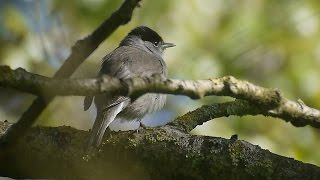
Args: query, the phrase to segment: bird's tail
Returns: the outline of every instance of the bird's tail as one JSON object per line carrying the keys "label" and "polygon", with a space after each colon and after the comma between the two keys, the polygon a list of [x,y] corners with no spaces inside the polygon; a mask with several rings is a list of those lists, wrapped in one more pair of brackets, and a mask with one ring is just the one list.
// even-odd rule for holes
{"label": "bird's tail", "polygon": [[88,144],[88,149],[94,148],[98,147],[101,143],[102,139],[107,128],[110,124],[115,118],[118,113],[123,109],[123,103],[120,103],[116,105],[108,108],[109,109],[103,110],[97,108],[97,115],[92,129],[90,133],[90,136]]}

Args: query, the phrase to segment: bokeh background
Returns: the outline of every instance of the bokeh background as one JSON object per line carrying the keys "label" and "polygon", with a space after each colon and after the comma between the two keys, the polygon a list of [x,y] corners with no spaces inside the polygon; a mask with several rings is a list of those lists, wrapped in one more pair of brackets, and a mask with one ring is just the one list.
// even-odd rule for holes
{"label": "bokeh background", "polygon": [[[176,0],[149,1],[143,0],[140,8],[136,8],[132,21],[128,24],[121,27],[106,41],[82,64],[73,77],[95,77],[101,62],[101,58],[116,47],[121,39],[133,28],[139,25],[146,25],[156,30],[166,41],[175,43],[177,46],[165,52],[165,60],[169,69],[169,77],[179,79],[202,79],[219,77],[230,75],[243,79],[264,87],[279,88],[288,99],[295,100],[302,99],[307,105],[320,109],[320,1],[316,0],[295,1],[285,0],[244,0],[240,1],[232,0],[196,0],[192,1]],[[106,0],[57,0],[53,1],[49,0],[0,0],[0,65],[8,65],[13,68],[22,67],[31,72],[51,77],[61,65],[70,52],[70,47],[78,40],[83,38],[95,29],[103,20],[119,7],[122,1]],[[320,165],[320,130],[309,127],[297,128],[281,120],[262,116],[231,117],[215,119],[196,128],[191,133],[229,138],[234,134],[238,134],[239,138],[258,145],[275,153],[294,158],[302,161]],[[66,125],[85,130],[90,129],[96,112],[93,107],[88,112],[83,111],[83,97],[57,97],[40,117],[38,124],[49,126],[57,126]],[[160,112],[149,116],[144,120],[147,125],[161,125],[202,105],[233,100],[226,97],[207,97],[197,101],[181,96],[169,96],[167,106]],[[36,97],[10,89],[0,88],[0,121],[7,120],[14,123]]]}

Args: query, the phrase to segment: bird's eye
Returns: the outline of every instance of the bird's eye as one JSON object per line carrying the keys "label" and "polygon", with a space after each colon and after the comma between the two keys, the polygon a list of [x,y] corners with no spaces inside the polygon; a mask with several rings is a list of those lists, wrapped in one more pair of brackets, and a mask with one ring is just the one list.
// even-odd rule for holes
{"label": "bird's eye", "polygon": [[156,42],[153,42],[153,45],[156,47],[158,47],[159,42],[158,41],[154,41]]}

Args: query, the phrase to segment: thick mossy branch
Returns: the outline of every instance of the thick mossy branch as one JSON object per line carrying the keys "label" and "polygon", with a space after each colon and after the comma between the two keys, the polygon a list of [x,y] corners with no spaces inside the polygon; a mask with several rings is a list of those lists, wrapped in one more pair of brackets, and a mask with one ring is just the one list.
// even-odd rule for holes
{"label": "thick mossy branch", "polygon": [[129,96],[134,99],[145,93],[160,93],[180,95],[185,95],[194,98],[213,95],[224,96],[229,96],[246,101],[238,101],[222,104],[217,104],[209,106],[205,106],[201,109],[194,112],[196,114],[184,116],[184,121],[180,121],[172,122],[177,126],[186,130],[191,130],[197,125],[214,118],[233,115],[254,115],[261,114],[263,115],[277,117],[289,122],[296,126],[301,126],[310,125],[317,128],[320,128],[320,111],[316,109],[308,107],[302,101],[294,102],[282,97],[281,93],[277,90],[260,87],[245,81],[239,80],[229,76],[221,78],[205,80],[184,80],[168,79],[158,75],[142,78],[133,78],[125,80],[121,80],[106,76],[96,79],[62,79],[50,78],[30,73],[20,68],[16,70],[12,70],[6,66],[0,66],[0,86],[14,88],[21,91],[30,93],[41,96],[48,95],[80,95],[84,96],[105,93],[112,95],[120,95]]}
{"label": "thick mossy branch", "polygon": [[[108,132],[105,137],[102,146],[97,152],[84,153],[88,132],[78,130],[68,127],[59,127],[55,128],[45,127],[32,128],[16,145],[6,149],[0,148],[0,175],[16,178],[34,178],[75,179],[210,179],[214,178],[221,179],[320,179],[320,168],[313,165],[303,163],[290,158],[283,157],[241,140],[199,136],[191,135],[171,126],[163,126],[165,127],[141,129],[138,134],[136,131],[118,132]],[[5,130],[8,123],[0,123],[0,130]]]}

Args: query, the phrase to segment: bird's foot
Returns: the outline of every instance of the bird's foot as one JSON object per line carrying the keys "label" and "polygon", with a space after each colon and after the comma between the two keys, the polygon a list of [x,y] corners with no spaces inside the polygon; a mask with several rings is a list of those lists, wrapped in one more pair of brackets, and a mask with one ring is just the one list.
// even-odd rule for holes
{"label": "bird's foot", "polygon": [[140,121],[140,125],[139,126],[136,130],[136,133],[139,133],[139,131],[142,131],[146,128],[148,127],[145,125]]}

